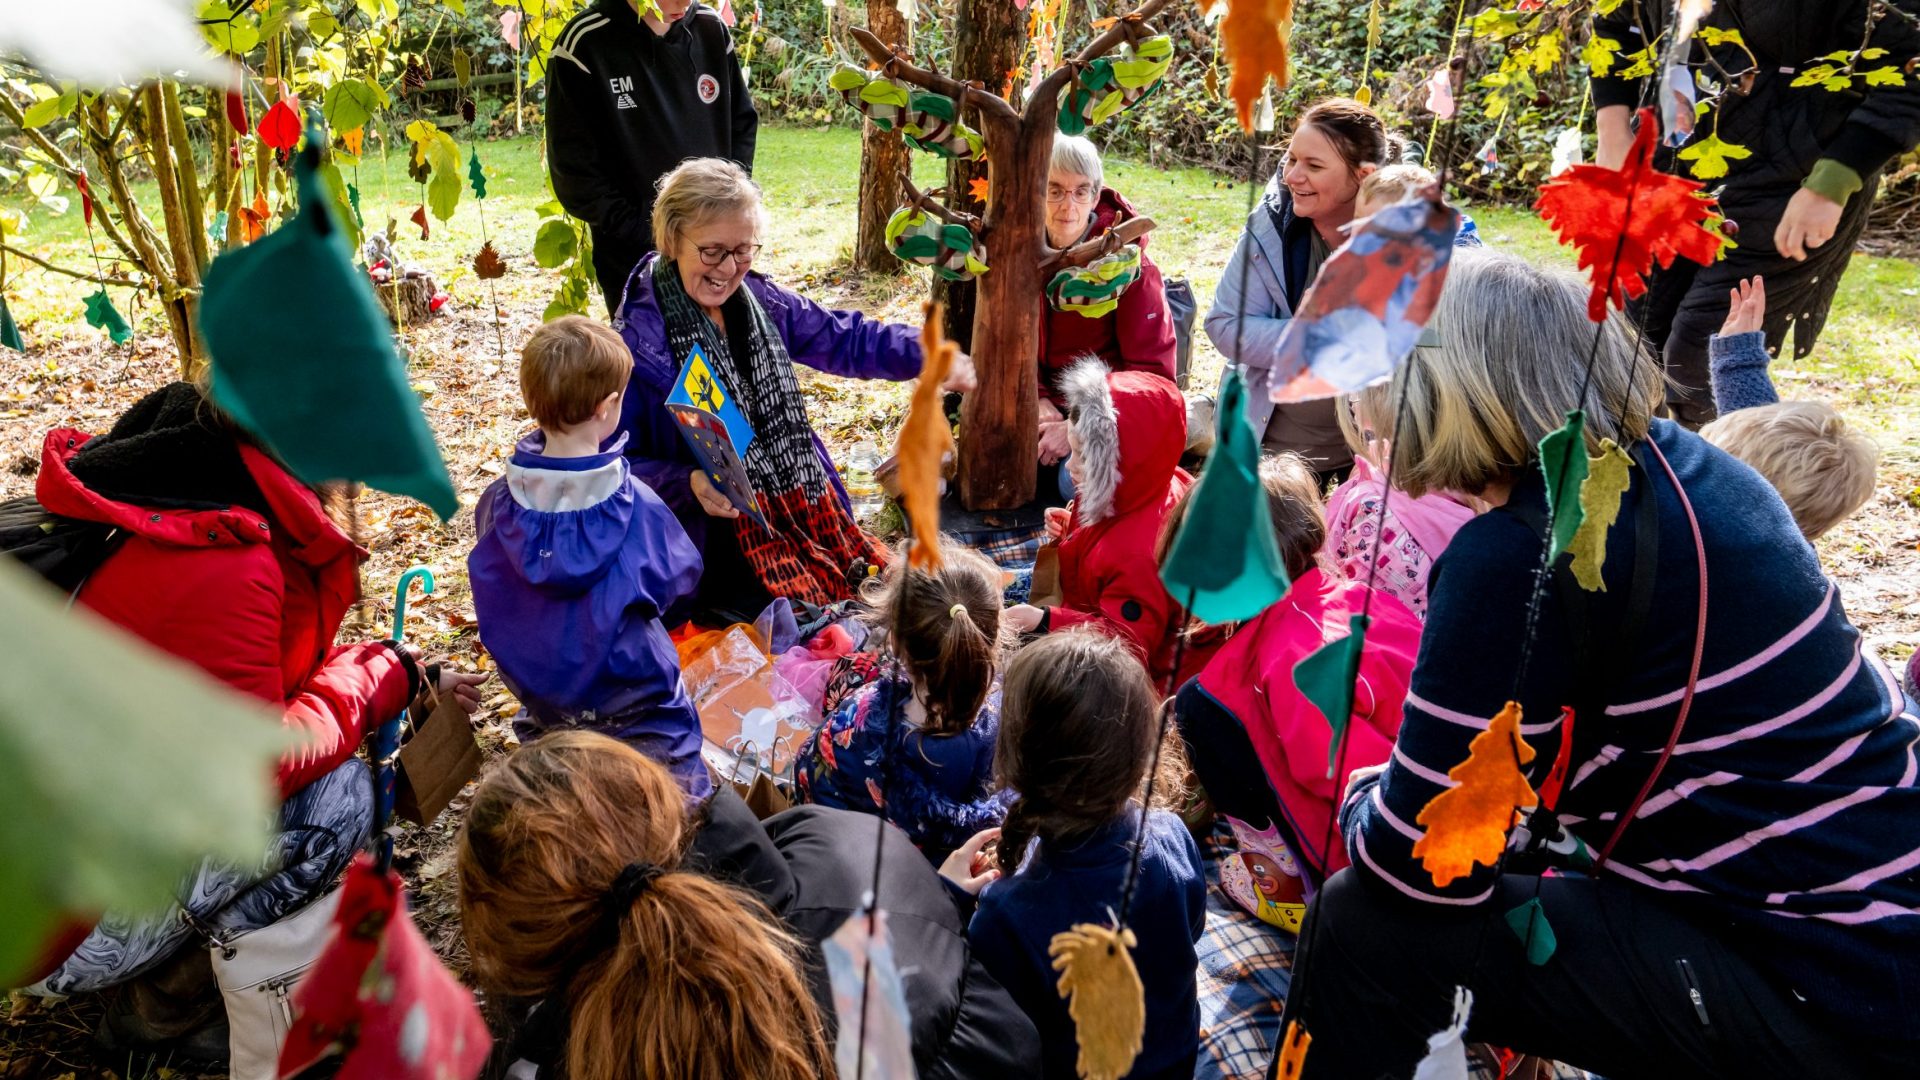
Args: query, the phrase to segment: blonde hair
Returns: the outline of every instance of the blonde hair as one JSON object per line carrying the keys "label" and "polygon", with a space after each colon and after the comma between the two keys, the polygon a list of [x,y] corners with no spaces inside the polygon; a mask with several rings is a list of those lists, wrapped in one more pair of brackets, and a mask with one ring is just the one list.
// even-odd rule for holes
{"label": "blonde hair", "polygon": [[1369,206],[1375,210],[1404,200],[1411,194],[1435,183],[1437,179],[1431,171],[1418,164],[1400,163],[1383,166],[1363,179],[1358,190],[1356,202],[1360,206]]}
{"label": "blonde hair", "polygon": [[1390,439],[1390,427],[1393,421],[1391,402],[1392,382],[1383,382],[1365,388],[1355,394],[1346,395],[1337,403],[1336,419],[1344,440],[1355,456],[1364,458],[1377,468],[1385,468],[1379,444]]}
{"label": "blonde hair", "polygon": [[1701,437],[1758,471],[1779,493],[1804,536],[1811,541],[1824,534],[1861,507],[1873,494],[1880,449],[1871,439],[1848,426],[1844,418],[1824,402],[1786,401],[1743,409],[1726,414],[1701,428]]}
{"label": "blonde hair", "polygon": [[544,430],[564,429],[588,420],[607,396],[624,390],[633,368],[632,354],[620,336],[608,327],[583,316],[568,314],[538,328],[523,346],[520,368],[522,398],[536,423]]}
{"label": "blonde hair", "polygon": [[[1571,275],[1539,269],[1511,255],[1473,249],[1457,250],[1431,322],[1439,344],[1417,348],[1392,378],[1392,400],[1403,402],[1392,424],[1395,488],[1417,498],[1434,489],[1476,495],[1533,461],[1540,438],[1564,425],[1567,412],[1584,407],[1587,453],[1597,454],[1602,437],[1624,446],[1644,438],[1667,385],[1657,360],[1639,352],[1625,319],[1615,312],[1599,328],[1587,318],[1588,282]],[[1587,355],[1597,345],[1589,381]]]}
{"label": "blonde hair", "polygon": [[[565,1073],[579,1080],[680,1080],[724,1076],[809,1080],[833,1073],[820,1016],[801,970],[798,943],[755,896],[678,867],[689,832],[684,796],[665,768],[605,735],[576,730],[548,735],[508,756],[479,784],[456,850],[460,912],[478,983],[491,994],[556,998],[568,1017]],[[654,875],[624,907],[608,905],[616,883],[636,864]]]}
{"label": "blonde hair", "polygon": [[655,247],[663,259],[672,260],[685,233],[731,215],[752,218],[757,231],[765,231],[765,215],[760,188],[738,164],[722,158],[695,158],[684,161],[660,180],[652,215],[652,228]]}

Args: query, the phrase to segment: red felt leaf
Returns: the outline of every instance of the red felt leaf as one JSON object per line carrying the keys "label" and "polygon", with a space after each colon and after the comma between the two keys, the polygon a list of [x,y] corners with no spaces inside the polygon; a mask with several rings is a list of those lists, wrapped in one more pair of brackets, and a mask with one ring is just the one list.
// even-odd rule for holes
{"label": "red felt leaf", "polygon": [[1588,316],[1596,322],[1604,320],[1609,301],[1619,306],[1647,292],[1646,276],[1656,264],[1668,268],[1678,256],[1706,266],[1714,262],[1723,238],[1704,226],[1718,204],[1697,194],[1705,185],[1655,170],[1652,161],[1660,129],[1651,109],[1641,109],[1637,139],[1619,171],[1595,165],[1576,165],[1543,183],[1536,208],[1564,243],[1576,249],[1579,265],[1593,280]]}
{"label": "red felt leaf", "polygon": [[298,113],[285,99],[274,104],[260,121],[258,130],[261,140],[268,146],[276,150],[291,151],[299,142],[302,132],[302,126]]}
{"label": "red felt leaf", "polygon": [[421,241],[428,241],[430,232],[426,206],[422,204],[409,219],[421,229]]}
{"label": "red felt leaf", "polygon": [[94,210],[94,200],[87,177],[83,171],[76,176],[76,184],[82,199],[83,215],[86,225],[91,226],[93,222]]}
{"label": "red felt leaf", "polygon": [[237,89],[230,89],[225,94],[225,111],[227,120],[238,135],[245,136],[249,131],[249,122],[243,96]]}

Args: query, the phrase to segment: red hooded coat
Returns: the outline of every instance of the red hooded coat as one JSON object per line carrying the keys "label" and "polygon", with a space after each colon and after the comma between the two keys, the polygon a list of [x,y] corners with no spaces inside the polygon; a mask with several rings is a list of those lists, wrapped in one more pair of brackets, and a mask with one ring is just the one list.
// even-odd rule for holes
{"label": "red hooded coat", "polygon": [[1069,522],[1057,546],[1063,602],[1048,613],[1049,630],[1092,622],[1132,642],[1159,687],[1171,668],[1172,638],[1168,629],[1177,607],[1160,580],[1153,549],[1168,511],[1193,481],[1178,464],[1186,442],[1185,401],[1170,379],[1140,371],[1109,372],[1099,359],[1087,357],[1060,380],[1076,441],[1075,466],[1081,476]]}
{"label": "red hooded coat", "polygon": [[[1067,369],[1089,354],[1098,356],[1109,369],[1153,372],[1172,382],[1176,376],[1176,338],[1162,274],[1146,252],[1146,239],[1135,241],[1142,250],[1140,278],[1120,296],[1116,310],[1096,319],[1054,309],[1050,304],[1044,309],[1040,327],[1039,377],[1042,395],[1063,411],[1067,405],[1059,384]],[[1111,188],[1103,188],[1093,210],[1087,238],[1097,237],[1115,224],[1139,216],[1127,201]]]}

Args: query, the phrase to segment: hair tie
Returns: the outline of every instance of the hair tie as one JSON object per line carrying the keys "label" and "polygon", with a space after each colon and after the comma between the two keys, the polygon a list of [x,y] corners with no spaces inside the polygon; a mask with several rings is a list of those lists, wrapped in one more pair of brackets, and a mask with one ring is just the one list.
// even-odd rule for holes
{"label": "hair tie", "polygon": [[967,613],[967,609],[963,603],[954,603],[949,610],[949,616],[956,619],[960,616]]}
{"label": "hair tie", "polygon": [[666,872],[664,868],[648,862],[633,862],[624,867],[609,887],[602,901],[603,916],[610,923],[616,922],[630,910],[634,902],[651,887],[658,878]]}

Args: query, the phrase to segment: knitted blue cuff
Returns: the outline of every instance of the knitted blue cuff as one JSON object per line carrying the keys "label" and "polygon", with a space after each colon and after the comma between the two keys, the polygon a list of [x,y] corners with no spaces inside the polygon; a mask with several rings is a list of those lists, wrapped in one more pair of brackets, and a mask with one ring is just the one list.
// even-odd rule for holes
{"label": "knitted blue cuff", "polygon": [[1732,335],[1712,335],[1708,345],[1712,393],[1717,411],[1722,414],[1749,407],[1777,402],[1779,398],[1768,371],[1771,359],[1767,351],[1765,332],[1754,331]]}

